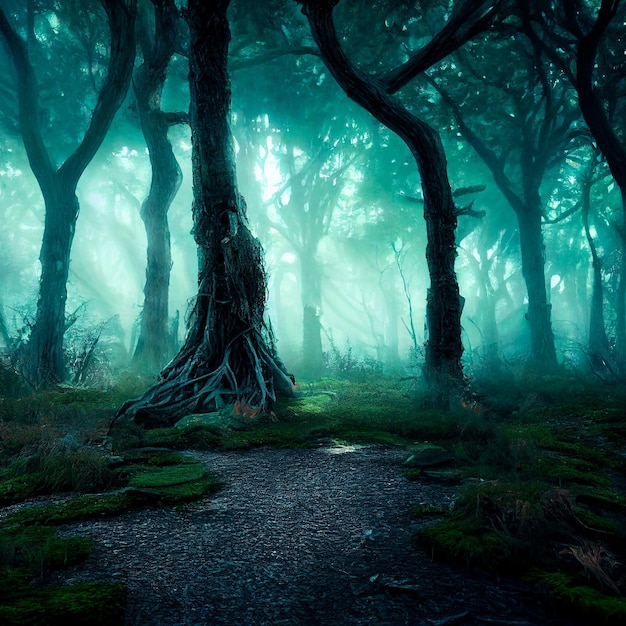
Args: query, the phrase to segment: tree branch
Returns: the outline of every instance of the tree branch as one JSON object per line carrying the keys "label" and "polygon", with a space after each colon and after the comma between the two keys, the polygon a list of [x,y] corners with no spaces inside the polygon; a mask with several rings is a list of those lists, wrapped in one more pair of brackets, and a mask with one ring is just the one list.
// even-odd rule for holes
{"label": "tree branch", "polygon": [[450,18],[443,28],[435,35],[431,41],[411,56],[405,63],[391,71],[381,79],[387,93],[391,94],[395,93],[417,76],[445,58],[488,27],[493,21],[502,0],[466,0],[459,5],[457,2]]}

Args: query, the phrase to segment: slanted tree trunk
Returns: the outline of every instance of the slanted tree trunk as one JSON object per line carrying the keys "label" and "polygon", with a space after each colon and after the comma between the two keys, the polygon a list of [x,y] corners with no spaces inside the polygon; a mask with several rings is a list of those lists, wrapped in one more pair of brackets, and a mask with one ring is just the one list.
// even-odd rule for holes
{"label": "slanted tree trunk", "polygon": [[28,56],[27,45],[9,21],[4,10],[0,7],[0,32],[6,43],[16,70],[20,128],[30,165],[42,192],[45,206],[44,232],[40,255],[41,273],[36,315],[23,361],[24,374],[29,382],[37,389],[57,384],[64,379],[63,339],[66,327],[65,311],[70,254],[79,208],[76,192],[78,181],[100,146],[118,109],[121,105],[128,90],[135,53],[134,34],[135,0],[101,0],[108,17],[111,36],[111,51],[107,78],[101,90],[88,128],[80,144],[58,169],[53,164],[44,143],[39,122],[38,89],[35,73]]}
{"label": "slanted tree trunk", "polygon": [[131,419],[144,426],[169,426],[186,414],[244,405],[260,410],[270,411],[277,392],[293,394],[292,383],[276,355],[263,321],[266,287],[260,244],[252,235],[247,225],[245,204],[237,189],[234,150],[229,126],[230,94],[227,60],[230,31],[226,14],[229,0],[189,0],[186,15],[190,31],[190,122],[192,131],[193,203],[194,235],[198,248],[198,292],[190,318],[187,337],[180,351],[162,372],[157,383],[138,399],[127,403],[121,408],[115,419]]}
{"label": "slanted tree trunk", "polygon": [[168,132],[171,124],[187,122],[187,114],[162,112],[161,107],[161,98],[170,59],[174,53],[177,40],[179,12],[173,0],[165,0],[155,4],[154,11],[155,18],[154,41],[150,38],[146,15],[138,20],[138,36],[144,59],[135,73],[133,84],[140,124],[148,149],[152,172],[152,179],[149,192],[141,207],[141,217],[144,223],[147,237],[147,260],[144,299],[139,336],[133,358],[134,364],[149,371],[159,371],[172,356],[168,314],[170,272],[172,263],[168,219],[168,212],[182,181],[182,173],[168,138]]}
{"label": "slanted tree trunk", "polygon": [[424,374],[430,390],[427,404],[440,408],[448,408],[451,387],[460,385],[463,381],[461,358],[463,351],[460,322],[462,306],[454,265],[456,254],[455,230],[457,223],[457,215],[447,174],[447,163],[440,137],[430,126],[410,112],[390,93],[399,87],[366,76],[352,65],[343,51],[336,32],[332,15],[335,2],[326,0],[309,0],[301,3],[324,62],[346,94],[369,112],[378,120],[403,139],[414,157],[421,178],[428,240],[426,254],[431,283],[427,298],[427,338]]}

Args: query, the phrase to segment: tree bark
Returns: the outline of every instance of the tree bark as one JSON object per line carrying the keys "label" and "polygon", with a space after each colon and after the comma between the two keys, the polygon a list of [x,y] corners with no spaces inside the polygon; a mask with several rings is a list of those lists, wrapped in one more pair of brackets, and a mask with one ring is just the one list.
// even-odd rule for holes
{"label": "tree bark", "polygon": [[172,356],[168,314],[170,272],[172,263],[168,219],[168,212],[182,182],[182,173],[168,138],[168,132],[171,124],[188,121],[187,115],[166,113],[161,110],[161,97],[170,60],[175,51],[177,40],[179,12],[173,0],[163,0],[155,4],[155,30],[154,41],[150,41],[149,29],[143,18],[138,20],[139,39],[145,60],[135,73],[133,84],[140,124],[148,149],[152,172],[152,178],[149,192],[141,207],[141,217],[144,223],[147,237],[147,263],[140,331],[133,359],[134,364],[149,371],[159,371]]}
{"label": "tree bark", "polygon": [[427,324],[428,334],[424,372],[430,390],[429,405],[448,408],[451,387],[463,383],[461,361],[462,351],[460,318],[462,307],[454,266],[456,254],[455,232],[457,221],[456,209],[447,175],[447,163],[440,137],[429,125],[411,113],[394,97],[387,93],[388,85],[371,77],[367,77],[354,67],[344,54],[335,29],[332,15],[335,2],[311,0],[301,3],[325,65],[348,96],[368,111],[380,122],[401,137],[415,158],[421,179],[428,239],[426,255],[431,282],[427,298]]}
{"label": "tree bark", "polygon": [[202,0],[189,0],[186,15],[190,30],[190,72],[193,186],[194,190],[193,214],[194,224],[193,234],[198,248],[198,292],[190,318],[188,334],[182,348],[161,374],[157,383],[140,398],[124,404],[113,421],[123,418],[148,427],[171,425],[186,414],[201,411],[212,411],[244,405],[260,411],[270,411],[277,393],[292,394],[292,383],[276,354],[263,320],[266,285],[260,246],[248,229],[244,202],[237,189],[234,150],[229,126],[230,94],[227,60],[230,31],[226,14],[229,0],[216,0],[208,4]]}
{"label": "tree bark", "polygon": [[118,109],[121,105],[128,90],[134,59],[134,15],[135,0],[101,0],[108,17],[111,36],[110,62],[106,80],[101,90],[88,128],[80,144],[59,168],[55,169],[44,143],[39,122],[38,88],[34,70],[29,60],[27,46],[9,21],[4,11],[0,7],[0,32],[4,38],[16,69],[20,128],[30,165],[42,192],[45,206],[44,230],[40,258],[42,268],[36,314],[22,365],[27,380],[35,388],[43,388],[62,382],[64,375],[63,339],[66,325],[65,311],[70,254],[79,207],[75,191],[80,177],[100,146]]}

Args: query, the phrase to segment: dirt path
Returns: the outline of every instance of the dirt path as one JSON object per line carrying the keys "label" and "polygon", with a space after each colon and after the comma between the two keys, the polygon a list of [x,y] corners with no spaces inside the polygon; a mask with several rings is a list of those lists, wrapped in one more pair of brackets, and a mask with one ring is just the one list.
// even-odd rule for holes
{"label": "dirt path", "polygon": [[411,536],[418,526],[410,516],[411,508],[420,503],[438,504],[452,502],[453,488],[405,480],[399,465],[406,455],[402,450],[369,448],[336,455],[320,450],[257,450],[249,452],[193,453],[226,482],[225,488],[215,496],[181,509],[144,510],[115,518],[70,525],[64,528],[63,535],[90,535],[96,539],[97,549],[87,563],[62,575],[67,582],[90,580],[119,580],[129,585],[128,626],[168,625],[269,625],[330,624],[353,625],[506,624],[525,625],[568,624],[548,617],[530,591],[516,585],[475,578],[468,571],[435,562],[412,545]]}

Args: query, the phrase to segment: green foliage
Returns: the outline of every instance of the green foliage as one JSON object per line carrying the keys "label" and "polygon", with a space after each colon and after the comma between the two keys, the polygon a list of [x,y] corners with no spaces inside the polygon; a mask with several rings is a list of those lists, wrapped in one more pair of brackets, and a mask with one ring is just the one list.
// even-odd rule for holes
{"label": "green foliage", "polygon": [[470,566],[476,566],[489,570],[502,570],[508,562],[512,564],[517,561],[510,560],[510,545],[506,538],[483,526],[479,521],[465,520],[458,516],[453,516],[448,519],[419,531],[418,536],[418,542],[431,548],[434,555],[446,558]]}
{"label": "green foliage", "polygon": [[546,543],[552,527],[548,524],[542,525],[543,513],[539,498],[546,485],[525,482],[507,483],[492,482],[470,487],[463,492],[455,505],[453,513],[446,519],[418,532],[418,541],[432,549],[435,555],[480,568],[499,571],[523,571],[532,555],[539,555],[549,549]]}

